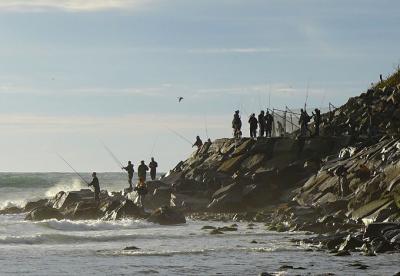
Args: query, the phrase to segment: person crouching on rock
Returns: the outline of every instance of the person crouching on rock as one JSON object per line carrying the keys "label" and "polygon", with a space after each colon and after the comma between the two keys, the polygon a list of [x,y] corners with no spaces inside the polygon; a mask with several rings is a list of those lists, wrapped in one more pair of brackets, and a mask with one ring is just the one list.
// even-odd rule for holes
{"label": "person crouching on rock", "polygon": [[140,207],[144,208],[144,200],[145,196],[148,192],[145,182],[142,177],[141,179],[140,177],[139,182],[134,189],[137,193],[138,194],[138,198],[137,202],[140,206]]}
{"label": "person crouching on rock", "polygon": [[97,204],[98,204],[100,200],[99,197],[100,191],[99,180],[98,180],[96,172],[93,172],[92,175],[93,179],[91,183],[88,184],[88,186],[93,186],[94,190],[94,199]]}

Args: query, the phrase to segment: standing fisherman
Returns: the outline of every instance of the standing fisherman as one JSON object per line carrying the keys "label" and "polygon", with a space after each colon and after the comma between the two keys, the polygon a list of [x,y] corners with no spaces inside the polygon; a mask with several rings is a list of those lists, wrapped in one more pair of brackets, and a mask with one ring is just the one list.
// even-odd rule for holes
{"label": "standing fisherman", "polygon": [[128,161],[128,165],[126,167],[122,167],[122,169],[127,171],[128,175],[129,189],[131,190],[133,188],[132,185],[132,181],[134,173],[134,165],[130,162],[132,161]]}
{"label": "standing fisherman", "polygon": [[264,110],[263,112],[262,110],[258,116],[259,130],[259,137],[264,137],[266,123],[264,114]]}
{"label": "standing fisherman", "polygon": [[256,138],[257,136],[257,130],[258,122],[256,118],[254,112],[250,117],[248,122],[250,125],[250,137],[252,138]]}
{"label": "standing fisherman", "polygon": [[321,111],[317,108],[315,109],[315,113],[312,113],[314,119],[315,127],[315,132],[314,136],[319,136],[320,134],[321,115]]}
{"label": "standing fisherman", "polygon": [[93,179],[91,183],[88,184],[88,186],[93,186],[94,188],[94,199],[97,204],[99,204],[100,199],[99,198],[100,191],[99,180],[98,180],[96,172],[93,172],[92,175]]}
{"label": "standing fisherman", "polygon": [[236,110],[234,116],[232,123],[233,133],[234,138],[241,138],[241,130],[242,122],[239,114],[239,110]]}
{"label": "standing fisherman", "polygon": [[156,161],[155,162],[154,157],[152,157],[148,167],[150,168],[150,175],[152,180],[154,181],[156,178],[156,172],[158,165]]}
{"label": "standing fisherman", "polygon": [[299,123],[301,127],[300,135],[304,137],[306,135],[307,130],[310,134],[311,136],[311,132],[308,128],[308,124],[311,118],[305,110],[301,109],[301,113],[299,121]]}
{"label": "standing fisherman", "polygon": [[272,137],[272,131],[274,120],[273,116],[268,112],[270,111],[267,111],[265,116],[266,128],[266,137]]}
{"label": "standing fisherman", "polygon": [[196,146],[197,147],[196,156],[199,153],[203,145],[203,143],[199,136],[196,136],[196,140],[194,144],[191,146],[194,147]]}
{"label": "standing fisherman", "polygon": [[141,163],[138,168],[138,175],[140,182],[145,182],[146,180],[146,176],[147,172],[149,169],[145,164],[145,163],[142,159]]}

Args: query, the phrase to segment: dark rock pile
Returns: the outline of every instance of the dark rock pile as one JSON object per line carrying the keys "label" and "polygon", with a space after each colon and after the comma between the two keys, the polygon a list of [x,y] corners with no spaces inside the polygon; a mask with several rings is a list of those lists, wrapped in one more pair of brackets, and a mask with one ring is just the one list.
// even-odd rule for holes
{"label": "dark rock pile", "polygon": [[51,219],[88,220],[109,220],[132,219],[147,219],[152,222],[162,224],[180,224],[186,222],[184,215],[175,208],[169,207],[165,207],[157,209],[152,213],[146,213],[143,209],[139,207],[131,200],[119,193],[113,193],[110,195],[105,191],[101,191],[100,201],[97,205],[93,198],[93,192],[89,189],[83,189],[79,191],[59,192],[53,199],[44,199],[34,202],[30,202],[23,208],[12,207],[1,211],[4,214],[27,213],[25,220],[31,220],[38,221]]}
{"label": "dark rock pile", "polygon": [[[329,135],[343,135],[347,134],[352,135],[356,138],[360,136],[377,135],[397,135],[400,130],[400,71],[398,71],[383,82],[379,83],[360,95],[349,99],[347,103],[332,112],[324,115],[322,129],[324,134]],[[370,120],[374,126],[370,131]]]}
{"label": "dark rock pile", "polygon": [[245,210],[249,208],[257,208],[281,202],[286,202],[290,196],[292,190],[299,187],[311,176],[317,173],[320,168],[322,158],[330,154],[337,152],[343,147],[347,146],[350,138],[346,136],[341,137],[321,137],[300,139],[284,138],[260,138],[256,140],[248,139],[219,139],[211,143],[206,143],[198,153],[194,153],[188,160],[179,163],[162,181],[171,187],[171,206],[185,207],[185,210],[196,211],[232,212]]}

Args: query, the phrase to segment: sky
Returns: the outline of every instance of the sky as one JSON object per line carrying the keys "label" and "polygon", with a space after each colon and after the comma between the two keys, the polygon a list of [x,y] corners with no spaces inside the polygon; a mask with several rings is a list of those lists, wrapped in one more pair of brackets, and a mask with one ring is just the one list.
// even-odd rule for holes
{"label": "sky", "polygon": [[[0,8],[0,171],[11,172],[71,171],[56,154],[61,154],[79,171],[118,171],[119,167],[104,149],[103,144],[107,145],[124,164],[131,159],[135,164],[154,156],[159,164],[159,170],[166,172],[193,152],[190,142],[197,136],[214,139],[231,136],[231,121],[234,110],[240,109],[244,118],[265,108],[300,108],[307,99],[307,107],[324,107],[331,103],[338,106],[367,89],[371,82],[379,80],[379,74],[388,75],[400,64],[399,46],[400,42],[400,1],[394,0],[217,0],[1,0]],[[176,99],[180,96],[185,98],[180,104]]]}

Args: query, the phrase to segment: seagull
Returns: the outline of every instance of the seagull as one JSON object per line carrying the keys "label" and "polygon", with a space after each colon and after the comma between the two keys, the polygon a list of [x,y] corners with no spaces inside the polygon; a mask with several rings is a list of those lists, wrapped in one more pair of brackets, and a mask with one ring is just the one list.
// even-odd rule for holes
{"label": "seagull", "polygon": [[182,97],[178,97],[178,101],[179,103],[185,98]]}

